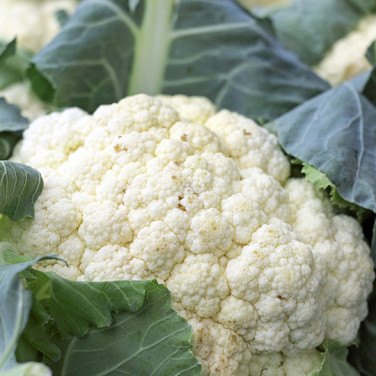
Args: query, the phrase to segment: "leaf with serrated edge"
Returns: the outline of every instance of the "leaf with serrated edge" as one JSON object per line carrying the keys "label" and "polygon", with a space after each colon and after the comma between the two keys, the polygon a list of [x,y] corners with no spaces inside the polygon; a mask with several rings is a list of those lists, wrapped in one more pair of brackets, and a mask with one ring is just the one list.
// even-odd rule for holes
{"label": "leaf with serrated edge", "polygon": [[328,189],[332,203],[337,206],[342,208],[346,208],[356,214],[360,223],[365,212],[365,209],[353,203],[351,203],[343,199],[338,192],[334,184],[329,180],[328,176],[317,169],[316,168],[305,163],[303,165],[301,172],[305,174],[305,179],[313,184],[317,187],[324,190]]}
{"label": "leaf with serrated edge", "polygon": [[365,97],[358,93],[352,85],[346,83],[305,103],[277,119],[274,123],[278,136],[279,141],[286,152],[325,173],[344,199],[359,206],[376,211],[376,186],[373,181],[376,174],[376,132],[374,132],[374,120],[376,116],[376,109]]}
{"label": "leaf with serrated edge", "polygon": [[194,357],[190,349],[190,342],[192,333],[189,324],[171,308],[171,300],[169,292],[166,288],[155,281],[150,282],[146,289],[145,299],[142,308],[133,312],[125,311],[113,314],[113,321],[110,326],[99,329],[92,329],[82,338],[76,337],[55,341],[62,350],[62,359],[51,367],[57,375],[64,376],[68,375],[77,376],[84,374],[95,376],[111,374],[134,375],[173,376],[179,375],[194,376],[201,374],[201,366]]}

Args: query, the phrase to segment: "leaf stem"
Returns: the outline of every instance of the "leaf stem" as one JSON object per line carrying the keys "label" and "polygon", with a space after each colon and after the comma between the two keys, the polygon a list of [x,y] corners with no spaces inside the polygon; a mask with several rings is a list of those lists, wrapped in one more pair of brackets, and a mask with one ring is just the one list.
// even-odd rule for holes
{"label": "leaf stem", "polygon": [[172,16],[174,10],[175,0],[145,0],[145,12],[140,32],[136,36],[135,52],[128,94],[130,95],[140,93],[144,93],[152,95],[160,93],[164,75],[164,71],[166,66],[167,56],[171,41],[170,37]]}

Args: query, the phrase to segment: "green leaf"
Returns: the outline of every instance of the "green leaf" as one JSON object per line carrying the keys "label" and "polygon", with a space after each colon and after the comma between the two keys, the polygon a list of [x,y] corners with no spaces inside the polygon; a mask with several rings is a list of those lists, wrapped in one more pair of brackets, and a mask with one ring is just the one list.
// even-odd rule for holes
{"label": "green leaf", "polygon": [[22,132],[28,127],[29,123],[28,119],[22,116],[19,108],[15,105],[9,104],[4,98],[0,97],[0,160],[7,159],[10,155],[16,143],[20,140],[22,136]]}
{"label": "green leaf", "polygon": [[[189,324],[172,309],[170,293],[166,288],[155,281],[77,282],[64,279],[51,273],[45,273],[31,270],[26,280],[29,291],[25,289],[19,275],[30,268],[34,263],[52,257],[46,256],[16,264],[0,265],[0,375],[49,375],[49,369],[37,363],[16,364],[15,351],[17,344],[21,343],[20,358],[35,357],[31,350],[34,346],[48,358],[55,375],[83,375],[125,374],[132,375],[140,374],[167,375],[201,375],[201,366],[192,354],[190,341],[192,333]],[[29,328],[24,330],[27,319]],[[1,258],[8,259],[9,254]],[[31,334],[38,338],[30,338]]]}
{"label": "green leaf", "polygon": [[28,127],[29,123],[28,119],[22,116],[18,107],[12,104],[7,103],[5,99],[0,97],[0,133],[9,131],[13,132],[16,131],[23,131]]}
{"label": "green leaf", "polygon": [[321,189],[328,190],[330,195],[331,200],[333,204],[341,208],[346,208],[356,214],[360,223],[365,212],[365,209],[355,204],[349,202],[342,198],[338,192],[334,184],[333,184],[325,173],[323,173],[316,168],[303,162],[302,171],[305,175],[305,179],[313,184],[317,187]]}
{"label": "green leaf", "polygon": [[59,23],[60,27],[63,27],[68,20],[69,19],[69,15],[67,11],[63,9],[60,9],[55,12],[55,16]]}
{"label": "green leaf", "polygon": [[[189,324],[172,309],[170,293],[166,288],[155,281],[82,282],[67,280],[52,273],[45,273],[33,270],[32,277],[26,278],[27,286],[41,305],[35,315],[38,319],[33,322],[35,334],[41,327],[50,340],[50,346],[44,341],[40,350],[56,376],[63,375],[79,376],[85,374],[93,376],[114,374],[143,375],[200,375],[201,369],[200,364],[193,356],[190,342],[192,333]],[[60,349],[62,357],[51,358],[57,355],[56,348]]]}
{"label": "green leaf", "polygon": [[337,343],[330,343],[328,344],[324,344],[323,362],[321,366],[321,369],[311,374],[310,376],[360,376],[359,372],[354,369],[347,360],[348,352],[348,347],[344,346]]}
{"label": "green leaf", "polygon": [[58,107],[77,106],[91,112],[102,104],[115,102],[127,95],[143,92],[152,95],[161,93],[172,94],[201,95],[209,98],[220,108],[228,108],[253,118],[272,119],[328,88],[328,84],[317,76],[264,29],[259,21],[231,0],[214,1],[200,0],[146,0],[142,1],[110,0],[86,0],[79,5],[56,38],[33,58],[33,63],[28,73],[34,89],[44,100],[53,101]]}
{"label": "green leaf", "polygon": [[11,247],[9,243],[4,242],[0,242],[0,265],[11,264],[16,264],[29,261],[33,259],[31,258],[14,254]]}
{"label": "green leaf", "polygon": [[18,277],[18,273],[30,266],[33,262],[28,262],[30,263],[0,266],[0,325],[0,370],[5,370],[10,368],[16,364],[14,353],[17,345],[18,340],[26,324],[32,300],[30,293],[24,289],[20,280]]}
{"label": "green leaf", "polygon": [[[25,327],[32,304],[32,297],[29,291],[25,290],[22,282],[19,277],[19,274],[29,268],[35,263],[49,257],[39,257],[32,260],[16,264],[6,264],[0,265],[0,371],[10,370],[17,365],[15,357],[15,352],[18,341]],[[2,256],[1,259],[4,260],[7,258]]]}
{"label": "green leaf", "polygon": [[[51,333],[54,332],[54,325],[55,323],[53,318],[47,311],[43,305],[33,295],[33,302],[28,321],[21,338],[23,342],[21,349],[19,344],[16,353],[17,361],[22,362],[36,360],[38,360],[38,353],[43,354],[43,359],[49,362],[54,361],[58,361],[61,357],[61,352],[58,346],[50,342]],[[34,351],[37,354],[33,354]]]}
{"label": "green leaf", "polygon": [[366,80],[363,86],[362,91],[363,95],[367,97],[373,104],[374,105],[376,105],[376,49],[376,44],[374,41],[369,47],[366,52],[366,56],[368,60],[373,67],[366,75]]}
{"label": "green leaf", "polygon": [[368,48],[366,54],[366,56],[371,65],[375,66],[376,64],[376,44],[374,41]]}
{"label": "green leaf", "polygon": [[351,31],[361,19],[375,10],[375,0],[296,0],[289,5],[278,8],[275,12],[271,12],[269,16],[272,20],[277,38],[286,46],[291,50],[298,55],[301,60],[310,65],[318,63],[337,40],[343,37]]}
{"label": "green leaf", "polygon": [[0,161],[0,195],[1,199],[0,204],[0,214],[3,214],[7,216],[12,220],[17,221],[27,217],[34,217],[34,204],[41,192],[43,187],[43,181],[39,172],[26,165],[9,161]]}
{"label": "green leaf", "polygon": [[0,90],[4,89],[14,83],[20,81],[24,80],[26,77],[26,71],[28,67],[30,58],[31,58],[32,54],[25,50],[17,48],[16,43],[16,39],[14,39],[8,43],[0,40]]}
{"label": "green leaf", "polygon": [[13,39],[12,41],[6,44],[3,43],[5,42],[0,42],[0,64],[3,64],[9,57],[14,55],[16,52],[16,39]]}
{"label": "green leaf", "polygon": [[110,326],[99,329],[92,329],[82,338],[75,337],[57,342],[62,351],[62,359],[52,366],[55,375],[63,376],[67,375],[76,376],[87,374],[92,376],[107,375],[158,375],[162,376],[189,375],[201,375],[201,367],[190,351],[191,328],[185,320],[172,310],[170,294],[166,288],[153,281],[146,288],[144,305],[137,311],[122,311],[113,315],[113,321]]}
{"label": "green leaf", "polygon": [[51,314],[54,318],[58,329],[62,336],[68,335],[81,336],[87,333],[90,327],[94,325],[98,328],[109,326],[112,321],[111,313],[123,310],[128,310],[132,312],[140,309],[144,302],[146,290],[151,282],[149,281],[138,281],[132,282],[128,281],[106,282],[78,282],[65,279],[54,274],[48,274],[50,284],[51,294],[48,304]]}
{"label": "green leaf", "polygon": [[376,105],[376,69],[374,68],[371,73],[367,82],[364,88],[363,93],[373,104],[374,105]]}
{"label": "green leaf", "polygon": [[352,85],[346,83],[307,102],[277,119],[274,124],[280,143],[287,153],[299,159],[325,173],[333,184],[340,195],[347,201],[376,212],[376,187],[374,178],[376,174],[376,134],[373,121],[376,117],[376,109],[367,99],[357,92]]}

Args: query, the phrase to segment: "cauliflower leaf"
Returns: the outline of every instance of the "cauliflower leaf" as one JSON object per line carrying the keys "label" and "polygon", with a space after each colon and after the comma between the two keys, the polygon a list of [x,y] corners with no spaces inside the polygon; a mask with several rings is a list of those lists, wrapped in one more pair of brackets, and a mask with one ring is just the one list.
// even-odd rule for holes
{"label": "cauliflower leaf", "polygon": [[305,179],[315,185],[321,189],[328,189],[333,204],[341,208],[349,209],[351,212],[355,213],[359,221],[361,223],[366,211],[365,209],[355,204],[349,202],[343,199],[338,192],[334,184],[330,180],[326,174],[320,171],[316,168],[308,164],[303,163],[301,172],[305,175]]}
{"label": "cauliflower leaf", "polygon": [[8,103],[4,98],[0,97],[0,160],[7,159],[10,155],[12,150],[15,145],[22,137],[22,132],[28,127],[29,123],[28,119],[22,116],[19,108],[15,105]]}
{"label": "cauliflower leaf", "polygon": [[26,70],[29,64],[29,59],[31,58],[32,54],[26,50],[18,48],[16,43],[16,39],[14,39],[9,42],[8,43],[0,39],[0,90],[2,90],[14,83],[20,81],[24,80],[26,77]]}
{"label": "cauliflower leaf", "polygon": [[[295,109],[287,113],[275,121],[279,141],[286,152],[325,173],[336,188],[338,192],[345,200],[376,212],[376,187],[374,183],[374,177],[376,173],[376,162],[374,145],[376,144],[376,134],[373,130],[376,109],[366,98],[357,92],[351,84],[345,83],[340,86],[329,91],[307,102]],[[332,108],[337,108],[334,113]]]}
{"label": "cauliflower leaf", "polygon": [[4,214],[14,221],[20,220],[26,217],[34,217],[34,204],[43,189],[43,180],[40,173],[31,167],[18,163],[10,161],[0,161],[0,195],[3,198],[0,203],[0,214]]}
{"label": "cauliflower leaf", "polygon": [[[0,304],[0,328],[7,331],[0,336],[0,371],[7,370],[4,375],[50,375],[48,368],[33,361],[42,358],[50,366],[55,375],[76,375],[89,374],[94,376],[118,372],[131,375],[138,373],[158,375],[200,375],[201,366],[193,356],[190,343],[192,332],[188,323],[172,309],[169,290],[154,280],[138,281],[80,282],[67,280],[52,273],[45,273],[29,268],[36,262],[50,258],[49,256],[30,259],[13,255],[6,249],[2,254],[2,265],[0,265],[0,283],[2,298]],[[17,360],[27,362],[17,366],[15,352],[17,344]]]}
{"label": "cauliflower leaf", "polygon": [[[79,5],[56,38],[32,58],[32,65],[28,72],[35,91],[45,100],[53,102],[60,107],[77,106],[92,113],[101,104],[116,102],[127,95],[142,93],[154,95],[163,93],[168,94],[176,93],[205,96],[212,100],[218,108],[227,108],[254,118],[272,119],[319,93],[329,88],[328,84],[317,76],[279,43],[274,37],[263,28],[258,20],[231,0],[224,0],[219,2],[198,0],[192,1],[155,0],[151,1],[87,0]],[[299,76],[299,86],[295,83]],[[102,22],[96,22],[99,16]]]}
{"label": "cauliflower leaf", "polygon": [[372,64],[373,68],[371,71],[366,84],[365,85],[363,91],[364,95],[375,105],[376,105],[376,42],[373,42],[369,47],[366,53],[366,57],[368,61]]}
{"label": "cauliflower leaf", "polygon": [[21,334],[24,329],[27,322],[32,303],[32,296],[30,292],[25,289],[22,281],[18,275],[37,262],[48,258],[48,256],[44,256],[18,263],[12,264],[6,263],[12,260],[9,257],[7,246],[2,243],[2,249],[0,253],[0,347],[0,373],[2,376],[21,375],[25,374],[33,376],[33,372],[37,370],[41,371],[40,375],[44,374],[49,375],[45,366],[41,366],[31,363],[27,365],[18,366],[16,361],[15,352]]}

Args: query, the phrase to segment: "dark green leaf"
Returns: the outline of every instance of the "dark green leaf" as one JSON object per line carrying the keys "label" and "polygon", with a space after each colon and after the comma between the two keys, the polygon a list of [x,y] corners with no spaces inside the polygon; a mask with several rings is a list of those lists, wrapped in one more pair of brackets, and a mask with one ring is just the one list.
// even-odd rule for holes
{"label": "dark green leaf", "polygon": [[55,321],[49,312],[49,307],[44,305],[50,298],[51,294],[49,274],[35,270],[32,270],[26,277],[28,290],[32,292],[33,301],[29,319],[18,345],[16,354],[18,362],[33,361],[41,361],[42,359],[47,363],[59,360],[61,355],[60,349],[50,341],[51,336],[56,332]]}
{"label": "dark green leaf", "polygon": [[39,172],[25,165],[9,161],[0,161],[0,195],[1,199],[0,204],[0,213],[9,217],[10,219],[15,221],[20,220],[26,217],[34,217],[34,203],[41,193],[43,186],[43,181]]}
{"label": "dark green leaf", "polygon": [[280,8],[268,15],[272,20],[277,38],[286,46],[298,55],[301,60],[310,65],[318,63],[324,56],[327,51],[336,41],[344,36],[354,28],[361,18],[372,12],[375,8],[375,4],[374,0],[296,0],[289,5]]}
{"label": "dark green leaf", "polygon": [[373,42],[368,49],[366,53],[366,56],[369,61],[373,66],[374,67],[370,72],[368,76],[368,79],[363,89],[363,93],[375,106],[376,104],[376,51],[376,43],[374,42]]}
{"label": "dark green leaf", "polygon": [[376,44],[374,41],[368,48],[366,54],[366,56],[371,65],[375,66],[376,64]]}
{"label": "dark green leaf", "polygon": [[100,329],[92,329],[82,338],[73,338],[57,342],[62,351],[62,359],[52,366],[55,375],[62,376],[79,376],[84,374],[93,376],[106,375],[127,375],[131,376],[140,375],[170,376],[181,375],[201,375],[201,367],[190,350],[191,329],[187,322],[171,309],[171,299],[168,290],[154,281],[147,285],[145,299],[142,308],[134,312],[124,311],[114,314],[111,326]]}
{"label": "dark green leaf", "polygon": [[18,107],[14,105],[7,103],[4,98],[0,97],[0,133],[7,132],[23,131],[28,127],[29,123],[28,119],[22,116]]}
{"label": "dark green leaf", "polygon": [[12,56],[16,53],[16,39],[13,39],[12,41],[6,44],[5,44],[2,42],[0,42],[0,65],[5,63],[6,59]]}
{"label": "dark green leaf", "polygon": [[274,125],[278,133],[279,141],[286,152],[325,173],[336,188],[338,192],[345,200],[376,212],[376,187],[375,183],[376,169],[376,129],[373,122],[376,117],[376,109],[367,99],[360,94],[349,84],[345,83],[339,87],[331,90],[305,103],[276,120]]}
{"label": "dark green leaf", "polygon": [[62,28],[68,20],[69,19],[69,15],[67,11],[63,9],[61,9],[55,12],[55,16],[59,23]]}
{"label": "dark green leaf", "polygon": [[16,41],[15,39],[8,43],[0,40],[0,91],[13,83],[24,80],[26,77],[26,71],[29,64],[29,61],[32,55],[27,51],[20,49],[16,47]]}
{"label": "dark green leaf", "polygon": [[[198,362],[193,356],[190,343],[192,333],[189,324],[172,309],[170,294],[166,288],[154,281],[78,282],[64,279],[52,273],[45,273],[33,270],[31,277],[26,279],[28,287],[40,304],[35,306],[34,316],[37,320],[31,321],[32,329],[27,335],[35,334],[39,328],[44,330],[42,338],[37,340],[27,337],[26,350],[30,347],[30,343],[35,346],[39,345],[45,361],[53,368],[55,376],[70,375],[116,375],[120,374],[139,375],[199,375],[201,368]],[[58,355],[57,348],[61,350],[61,358],[57,361]],[[24,338],[27,332],[26,327]]]}
{"label": "dark green leaf", "polygon": [[376,105],[376,68],[373,68],[368,80],[364,88],[363,93],[373,104],[374,105]]}
{"label": "dark green leaf", "polygon": [[15,105],[7,103],[5,99],[0,97],[0,160],[7,159],[11,153],[13,148],[17,142],[21,139],[23,130],[24,130],[28,127],[29,123],[28,119],[22,116],[19,108]]}
{"label": "dark green leaf", "polygon": [[115,102],[127,95],[141,92],[153,95],[158,93],[208,96],[219,108],[227,108],[257,119],[273,119],[329,87],[327,83],[321,79],[289,52],[248,13],[231,0],[214,1],[200,0],[147,0],[134,2],[129,0],[86,0],[80,4],[57,37],[34,57],[29,76],[34,88],[43,99],[53,101],[59,106],[78,106],[92,113],[101,104]]}
{"label": "dark green leaf", "polygon": [[[39,301],[33,296],[33,301],[31,310],[28,321],[21,338],[23,341],[24,347],[20,349],[18,346],[16,354],[18,362],[33,361],[40,361],[47,358],[49,362],[59,360],[61,356],[61,351],[56,345],[50,342],[50,336],[53,331],[54,333],[54,320]],[[30,354],[32,350],[44,355],[40,359],[35,357],[27,358],[31,355],[25,354],[28,350]]]}

